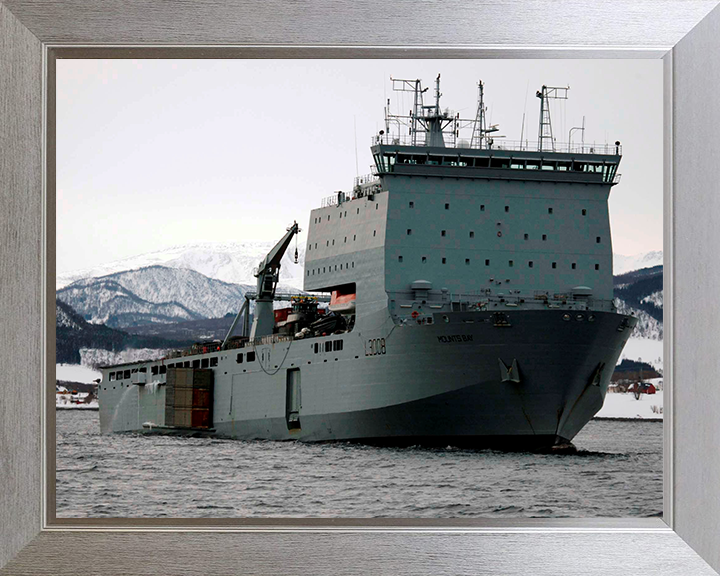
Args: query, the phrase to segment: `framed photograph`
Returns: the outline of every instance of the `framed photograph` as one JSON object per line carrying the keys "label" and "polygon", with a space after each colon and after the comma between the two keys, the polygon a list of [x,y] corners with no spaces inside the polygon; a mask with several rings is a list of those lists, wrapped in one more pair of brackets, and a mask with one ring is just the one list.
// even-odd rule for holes
{"label": "framed photograph", "polygon": [[[659,517],[662,513],[662,310],[640,302],[662,294],[662,69],[661,60],[360,59],[346,60],[124,60],[59,58],[55,63],[56,165],[57,412],[56,519],[133,517],[198,518],[264,517],[463,518]],[[254,268],[267,257],[281,264],[262,272],[276,280],[274,321],[261,324]],[[206,378],[191,401],[178,377],[190,373]],[[639,360],[648,394],[627,392],[628,379],[642,377],[630,362]],[[236,315],[247,294],[255,322]],[[427,290],[415,295],[406,289],[420,278]],[[228,440],[299,440],[304,442],[237,442]],[[167,435],[192,436],[168,445]],[[633,296],[635,281],[648,286]],[[68,489],[81,479],[84,491]],[[192,490],[192,499],[172,497]]]}
{"label": "framed photograph", "polygon": [[[475,48],[474,26],[439,27],[417,48],[362,48],[397,44],[397,28],[349,26],[363,16],[350,7],[335,15],[232,3],[222,7],[202,5],[185,13],[194,25],[157,26],[174,20],[162,5],[140,6],[106,5],[101,17],[88,4],[39,8],[22,1],[0,3],[0,31],[6,57],[0,61],[3,142],[11,143],[0,170],[3,186],[2,267],[3,364],[7,366],[7,399],[2,406],[3,479],[8,487],[0,500],[3,518],[0,564],[10,573],[56,573],[60,567],[73,572],[121,570],[126,573],[181,573],[194,570],[223,573],[309,572],[318,573],[524,573],[530,561],[543,573],[557,573],[560,566],[572,573],[712,574],[720,565],[715,529],[720,512],[714,483],[720,468],[714,445],[719,427],[711,409],[720,394],[712,385],[717,345],[713,339],[716,311],[705,303],[720,282],[718,272],[710,265],[718,233],[712,222],[713,188],[718,168],[707,154],[719,137],[712,130],[720,121],[720,112],[707,96],[717,91],[720,71],[711,56],[720,24],[714,2],[668,3],[660,9],[623,4],[601,15],[586,5],[546,8],[540,13],[515,5],[513,24],[520,34],[504,37],[508,15],[496,7],[480,5],[463,14],[468,23],[480,17],[499,33],[499,47]],[[105,522],[101,520],[68,521],[55,518],[54,431],[52,425],[55,349],[47,327],[55,326],[54,239],[48,235],[56,216],[46,193],[55,181],[54,77],[58,58],[104,57],[181,58],[281,58],[438,57],[647,57],[664,59],[665,111],[665,260],[666,336],[665,509],[663,519],[536,520],[532,521],[393,520],[205,521],[162,520]],[[537,32],[537,22],[571,22],[550,44]],[[429,6],[408,14],[407,31],[443,11]],[[571,16],[589,10],[608,25],[588,28],[586,15],[575,23]],[[73,551],[85,546],[93,550],[92,562],[81,562]],[[277,23],[308,24],[301,29],[266,24],[271,13]],[[36,382],[39,402],[28,400],[28,382]],[[191,50],[171,45],[205,43]],[[16,327],[32,326],[31,334]]]}

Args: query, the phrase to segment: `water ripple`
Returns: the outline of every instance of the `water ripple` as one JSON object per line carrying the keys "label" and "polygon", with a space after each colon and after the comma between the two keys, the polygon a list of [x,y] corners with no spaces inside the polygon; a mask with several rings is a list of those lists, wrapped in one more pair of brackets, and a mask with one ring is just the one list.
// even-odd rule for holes
{"label": "water ripple", "polygon": [[97,412],[63,411],[57,413],[57,517],[354,517],[358,518],[547,517],[657,517],[662,509],[662,423],[635,421],[621,422],[591,421],[575,440],[577,454],[542,454],[454,448],[382,448],[346,443],[311,444],[261,441],[245,442],[223,439],[178,438],[132,434],[100,436]]}

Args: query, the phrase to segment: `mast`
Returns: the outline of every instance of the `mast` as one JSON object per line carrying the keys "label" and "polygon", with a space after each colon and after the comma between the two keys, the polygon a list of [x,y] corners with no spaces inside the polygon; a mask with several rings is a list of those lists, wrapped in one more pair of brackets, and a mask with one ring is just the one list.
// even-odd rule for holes
{"label": "mast", "polygon": [[498,125],[493,125],[487,128],[486,121],[486,114],[487,110],[484,104],[484,84],[480,79],[478,82],[478,101],[476,115],[473,125],[473,130],[471,138],[470,147],[483,149],[488,147],[487,134],[499,131]]}
{"label": "mast", "polygon": [[[539,124],[538,147],[538,151],[555,151],[555,144],[553,136],[548,99],[567,99],[567,92],[570,87],[550,87],[543,85],[540,91],[536,91],[536,96],[541,100],[541,106]],[[549,142],[549,146],[544,146],[545,141]]]}

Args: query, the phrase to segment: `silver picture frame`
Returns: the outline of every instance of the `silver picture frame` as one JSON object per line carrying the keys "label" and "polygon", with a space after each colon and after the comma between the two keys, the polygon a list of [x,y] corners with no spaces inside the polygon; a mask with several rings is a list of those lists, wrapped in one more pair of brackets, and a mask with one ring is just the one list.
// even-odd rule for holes
{"label": "silver picture frame", "polygon": [[[717,0],[610,1],[600,4],[587,0],[567,2],[509,0],[466,2],[293,2],[236,0],[168,3],[160,0],[68,0],[62,1],[0,0],[0,355],[0,574],[300,574],[655,574],[710,575],[720,568],[720,387],[714,383],[718,375],[720,308],[711,301],[720,288],[720,269],[714,265],[720,233],[712,218],[720,209],[715,191],[720,180],[720,105],[714,95],[720,91],[720,9]],[[54,387],[54,188],[54,65],[57,58],[204,58],[488,58],[663,58],[664,65],[665,145],[664,149],[665,359],[666,402],[663,519],[413,520],[292,519],[286,520],[146,520],[56,519],[54,511]]]}

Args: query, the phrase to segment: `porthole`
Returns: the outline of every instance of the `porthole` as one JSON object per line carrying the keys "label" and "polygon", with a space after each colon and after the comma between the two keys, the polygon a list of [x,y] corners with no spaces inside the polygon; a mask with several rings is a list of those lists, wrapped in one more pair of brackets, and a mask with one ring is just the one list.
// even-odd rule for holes
{"label": "porthole", "polygon": [[447,315],[444,315],[443,318],[444,322],[449,323],[449,319]]}
{"label": "porthole", "polygon": [[570,321],[571,317],[570,315],[566,313],[566,314],[563,315],[562,318],[564,321]]}
{"label": "porthole", "polygon": [[591,315],[588,316],[588,321],[590,322],[594,322],[596,318],[595,316],[591,314]]}
{"label": "porthole", "polygon": [[582,314],[577,314],[576,316],[576,320],[579,321],[583,321],[584,319],[584,315]]}

